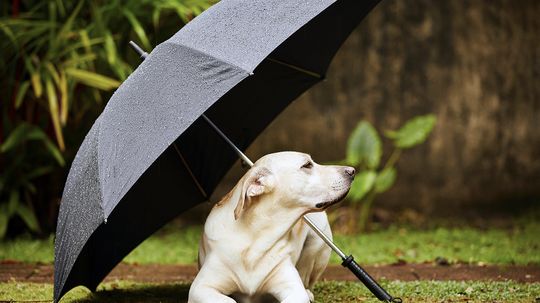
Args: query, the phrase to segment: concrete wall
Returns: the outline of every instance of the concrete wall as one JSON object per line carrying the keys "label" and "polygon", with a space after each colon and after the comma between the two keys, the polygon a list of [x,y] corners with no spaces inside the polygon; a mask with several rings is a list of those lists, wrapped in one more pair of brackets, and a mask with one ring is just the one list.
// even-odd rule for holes
{"label": "concrete wall", "polygon": [[[248,153],[253,159],[270,152],[282,150],[297,150],[311,153],[318,163],[343,158],[347,137],[360,119],[368,119],[380,130],[397,128],[406,120],[419,114],[434,113],[438,118],[437,126],[426,144],[404,153],[398,165],[398,181],[394,188],[379,198],[377,204],[389,207],[411,207],[430,213],[437,211],[459,211],[469,207],[497,207],[510,201],[516,202],[540,196],[540,1],[477,1],[437,0],[393,1],[383,0],[348,39],[334,60],[325,81],[306,93],[283,112],[249,149]],[[238,177],[241,171],[236,168],[228,177],[216,194],[221,195]]]}

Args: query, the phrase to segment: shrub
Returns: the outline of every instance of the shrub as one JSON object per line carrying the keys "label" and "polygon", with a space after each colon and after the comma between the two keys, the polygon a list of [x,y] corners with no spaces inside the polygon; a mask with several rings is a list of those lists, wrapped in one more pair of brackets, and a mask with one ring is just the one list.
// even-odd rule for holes
{"label": "shrub", "polygon": [[29,230],[36,232],[44,225],[48,231],[54,226],[57,206],[67,171],[66,162],[70,163],[84,135],[100,112],[111,93],[132,71],[131,66],[138,66],[138,58],[128,48],[127,43],[130,39],[137,40],[147,49],[169,36],[195,16],[213,4],[215,0],[121,0],[102,1],[13,0],[0,2],[0,71],[2,75],[0,86],[2,93],[0,135],[0,239],[5,236],[10,218],[21,218]]}

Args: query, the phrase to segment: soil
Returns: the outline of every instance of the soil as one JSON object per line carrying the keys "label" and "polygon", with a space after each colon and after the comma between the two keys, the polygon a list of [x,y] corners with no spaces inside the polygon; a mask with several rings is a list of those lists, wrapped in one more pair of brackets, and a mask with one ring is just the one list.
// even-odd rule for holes
{"label": "soil", "polygon": [[[462,264],[446,265],[437,265],[430,263],[424,264],[404,264],[377,266],[365,266],[365,270],[377,280],[381,279],[409,281],[422,280],[456,280],[460,281],[469,280],[484,280],[497,281],[512,280],[524,283],[540,282],[540,265],[514,266],[497,266],[489,265],[483,266]],[[193,280],[197,272],[196,265],[143,265],[120,263],[107,277],[104,281],[127,280],[140,282],[169,283]],[[0,262],[0,283],[12,281],[40,283],[53,283],[53,266],[49,264],[28,264],[5,260]],[[346,269],[338,265],[329,265],[322,279],[331,280],[353,281],[357,278]]]}

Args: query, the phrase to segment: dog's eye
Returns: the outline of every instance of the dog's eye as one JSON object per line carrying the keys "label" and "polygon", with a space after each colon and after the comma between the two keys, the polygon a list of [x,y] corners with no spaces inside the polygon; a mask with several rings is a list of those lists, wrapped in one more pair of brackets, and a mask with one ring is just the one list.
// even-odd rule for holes
{"label": "dog's eye", "polygon": [[313,163],[310,161],[306,162],[301,168],[310,169],[313,167]]}

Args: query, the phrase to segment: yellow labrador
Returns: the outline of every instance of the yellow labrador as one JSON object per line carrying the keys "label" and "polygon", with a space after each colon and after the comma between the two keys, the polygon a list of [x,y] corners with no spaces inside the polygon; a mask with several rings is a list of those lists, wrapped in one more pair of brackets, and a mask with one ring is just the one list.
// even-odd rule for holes
{"label": "yellow labrador", "polygon": [[207,219],[199,250],[199,271],[189,291],[189,302],[233,303],[237,302],[228,295],[244,294],[240,297],[248,301],[268,293],[281,302],[301,303],[313,301],[312,287],[326,267],[331,251],[325,244],[301,219],[303,215],[312,212],[309,217],[331,238],[331,231],[324,210],[329,206],[342,200],[349,191],[355,172],[352,167],[338,166],[325,166],[317,164],[306,154],[295,152],[281,152],[264,156],[246,173],[232,191],[214,206]]}

